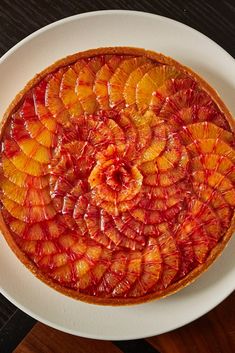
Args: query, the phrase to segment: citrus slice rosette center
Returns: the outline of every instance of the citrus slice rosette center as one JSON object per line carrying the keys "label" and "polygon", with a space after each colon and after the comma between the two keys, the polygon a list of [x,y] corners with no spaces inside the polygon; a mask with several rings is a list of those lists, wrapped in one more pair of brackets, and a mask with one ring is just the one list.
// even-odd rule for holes
{"label": "citrus slice rosette center", "polygon": [[[98,156],[97,162],[88,179],[92,192],[92,196],[97,206],[99,206],[112,215],[117,216],[122,212],[132,208],[136,203],[138,199],[137,196],[141,190],[143,177],[137,167],[129,165],[122,157],[115,154],[115,149],[113,146],[109,146],[107,153]],[[112,154],[109,152],[113,149]]]}
{"label": "citrus slice rosette center", "polygon": [[182,288],[195,279],[218,257],[230,238],[234,229],[235,187],[235,152],[234,125],[231,115],[215,91],[195,73],[164,55],[132,48],[104,48],[76,54],[53,65],[35,77],[15,99],[6,113],[1,136],[0,192],[1,210],[1,229],[10,246],[26,266],[45,282],[62,292],[76,298],[93,303],[108,304],[132,304],[166,296]]}

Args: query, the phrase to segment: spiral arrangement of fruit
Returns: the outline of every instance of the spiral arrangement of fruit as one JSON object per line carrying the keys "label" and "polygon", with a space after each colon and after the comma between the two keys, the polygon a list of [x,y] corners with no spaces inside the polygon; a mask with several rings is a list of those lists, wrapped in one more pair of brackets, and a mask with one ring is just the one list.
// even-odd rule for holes
{"label": "spiral arrangement of fruit", "polygon": [[199,265],[205,262],[211,251],[222,238],[230,226],[235,204],[235,161],[234,136],[227,119],[210,96],[190,74],[171,65],[163,64],[143,56],[109,54],[84,58],[49,73],[28,91],[17,108],[7,121],[2,140],[1,165],[1,191],[2,215],[17,245],[45,276],[61,286],[92,297],[107,298],[140,298],[152,293],[163,293],[169,286],[183,278]]}

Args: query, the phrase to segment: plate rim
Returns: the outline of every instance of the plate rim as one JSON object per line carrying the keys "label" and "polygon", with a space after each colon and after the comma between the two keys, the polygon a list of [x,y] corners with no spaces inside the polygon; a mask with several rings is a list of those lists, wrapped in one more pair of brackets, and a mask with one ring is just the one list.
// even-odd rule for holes
{"label": "plate rim", "polygon": [[[0,65],[22,46],[29,41],[50,29],[64,24],[65,23],[78,20],[82,18],[106,15],[115,15],[113,14],[122,15],[143,16],[157,19],[161,21],[166,21],[182,28],[183,26],[188,31],[195,33],[208,41],[224,54],[228,56],[228,58],[232,60],[232,64],[235,64],[234,58],[224,49],[221,46],[201,32],[183,23],[168,17],[141,11],[125,10],[102,10],[98,11],[94,11],[82,13],[63,18],[57,21],[55,21],[31,33],[16,44],[0,57]],[[75,329],[74,331],[56,323],[49,321],[46,319],[28,309],[5,291],[0,284],[0,292],[15,305],[22,310],[37,320],[57,329],[64,332],[77,335],[81,334]],[[203,314],[199,314],[193,315],[194,318],[189,321],[186,318],[184,322],[179,325],[176,323],[172,325],[169,330],[160,332],[160,330],[157,334],[170,331],[183,326],[195,320],[209,312],[231,294],[235,288],[235,283],[234,287],[231,291],[230,289],[216,301],[216,304],[208,305],[208,310],[203,312]],[[82,333],[82,337],[106,340],[123,340],[123,338],[112,337],[111,335],[100,337],[100,335],[91,334],[87,333],[87,334]],[[133,336],[129,337],[126,335],[124,339],[130,340],[140,338],[145,338],[155,334],[152,331],[150,334]]]}

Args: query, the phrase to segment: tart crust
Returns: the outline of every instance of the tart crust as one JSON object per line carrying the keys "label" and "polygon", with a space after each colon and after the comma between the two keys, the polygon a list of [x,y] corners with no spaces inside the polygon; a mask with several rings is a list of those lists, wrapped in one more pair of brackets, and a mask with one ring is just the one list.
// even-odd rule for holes
{"label": "tart crust", "polygon": [[[182,289],[197,279],[222,253],[233,233],[235,229],[235,215],[233,215],[230,226],[222,238],[212,250],[204,263],[199,265],[190,272],[182,279],[170,285],[165,289],[156,293],[152,293],[139,297],[118,298],[118,297],[110,298],[92,296],[80,293],[56,283],[51,279],[45,276],[22,251],[15,242],[5,222],[1,210],[0,213],[0,228],[8,244],[12,250],[19,259],[35,276],[48,285],[63,294],[88,303],[100,305],[110,305],[114,306],[123,305],[130,305],[142,303],[168,296]],[[2,138],[8,118],[17,110],[27,92],[35,86],[47,75],[60,68],[74,63],[79,59],[94,57],[94,56],[108,54],[143,56],[152,60],[160,63],[174,66],[181,71],[191,76],[200,86],[203,90],[207,92],[220,109],[224,114],[231,128],[232,132],[235,132],[235,122],[230,112],[221,99],[218,93],[202,78],[192,70],[171,58],[159,53],[143,49],[131,47],[107,47],[80,52],[57,61],[55,63],[36,75],[33,79],[29,81],[26,85],[16,96],[9,106],[4,115],[0,127],[0,138]]]}

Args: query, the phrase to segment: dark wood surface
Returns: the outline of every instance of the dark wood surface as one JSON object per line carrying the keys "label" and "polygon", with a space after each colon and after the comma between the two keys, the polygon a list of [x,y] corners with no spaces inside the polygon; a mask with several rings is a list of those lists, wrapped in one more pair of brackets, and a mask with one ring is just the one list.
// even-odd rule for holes
{"label": "dark wood surface", "polygon": [[[202,353],[235,353],[235,297],[233,293],[226,301],[202,318],[178,330],[146,340],[126,341],[116,343],[102,342],[74,337],[49,328],[39,323],[35,325],[36,321],[19,310],[2,296],[0,296],[0,353],[16,351],[24,353],[35,352],[70,352],[98,352],[126,352],[131,353],[136,351],[146,353],[150,353],[157,350],[162,353]],[[120,0],[98,0],[92,1],[80,0],[0,0],[0,56],[22,39],[36,30],[50,23],[65,17],[84,12],[108,9],[125,9],[150,12],[175,19],[188,25],[207,35],[235,57],[235,0],[209,0],[205,1],[197,0],[144,0],[140,1]],[[28,331],[33,327],[32,331]]]}

